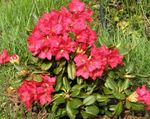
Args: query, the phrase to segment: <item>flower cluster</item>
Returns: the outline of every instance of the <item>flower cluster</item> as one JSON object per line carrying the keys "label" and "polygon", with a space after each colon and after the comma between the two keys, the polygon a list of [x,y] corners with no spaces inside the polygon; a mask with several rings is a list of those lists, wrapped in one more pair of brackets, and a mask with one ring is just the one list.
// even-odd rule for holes
{"label": "flower cluster", "polygon": [[20,97],[20,99],[24,104],[26,107],[27,112],[30,108],[32,103],[36,101],[37,102],[38,102],[42,105],[47,104],[45,103],[50,103],[52,100],[51,94],[54,92],[53,84],[54,86],[56,79],[54,77],[50,77],[47,75],[41,75],[42,80],[43,81],[39,82],[32,80],[24,80],[22,84],[18,89],[18,93]]}
{"label": "flower cluster", "polygon": [[73,0],[67,5],[69,6],[69,10],[64,7],[62,7],[60,11],[58,11],[54,10],[49,13],[45,13],[39,20],[37,24],[28,39],[28,48],[31,53],[35,56],[37,56],[42,59],[47,59],[51,60],[54,55],[56,60],[61,60],[59,59],[64,58],[68,60],[70,59],[70,53],[75,52],[76,48],[80,46],[83,46],[88,47],[88,45],[93,45],[95,40],[96,40],[96,33],[89,27],[88,22],[92,22],[91,14],[92,16],[92,11],[88,8],[86,8],[85,3],[78,0]]}
{"label": "flower cluster", "polygon": [[138,102],[145,102],[143,103],[147,105],[147,110],[150,110],[150,90],[147,90],[145,85],[143,85],[141,89],[139,86],[136,90],[137,96],[138,94],[137,98]]}
{"label": "flower cluster", "polygon": [[130,95],[129,96],[127,99],[128,100],[131,102],[141,102],[145,104],[146,106],[147,104],[147,110],[150,110],[150,90],[147,90],[145,85],[142,85],[141,89],[140,87],[137,88],[135,92]]}
{"label": "flower cluster", "polygon": [[7,50],[5,48],[2,53],[1,55],[0,53],[0,65],[3,64],[11,62],[12,63],[19,63],[19,56],[15,54],[14,54],[11,56],[9,55]]}
{"label": "flower cluster", "polygon": [[100,48],[96,48],[95,46],[92,47],[91,52],[89,58],[86,54],[80,53],[75,56],[74,60],[76,64],[77,68],[77,76],[81,76],[85,79],[88,79],[90,77],[94,80],[95,80],[97,76],[98,77],[102,76],[102,75],[104,71],[106,67],[107,69],[107,66],[111,66],[109,67],[114,68],[119,64],[123,64],[122,63],[123,56],[119,54],[118,50],[116,49],[109,49],[105,46],[104,45]]}

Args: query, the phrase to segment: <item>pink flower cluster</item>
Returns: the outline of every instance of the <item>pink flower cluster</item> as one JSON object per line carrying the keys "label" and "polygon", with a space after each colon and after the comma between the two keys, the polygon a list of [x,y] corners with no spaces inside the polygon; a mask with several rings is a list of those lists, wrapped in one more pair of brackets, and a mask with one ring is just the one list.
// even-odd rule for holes
{"label": "pink flower cluster", "polygon": [[77,76],[81,76],[85,79],[88,79],[90,77],[94,80],[95,80],[97,76],[98,77],[102,76],[102,75],[104,71],[107,67],[108,66],[112,67],[110,68],[115,68],[118,64],[122,64],[122,62],[123,56],[119,54],[118,50],[116,49],[109,49],[105,46],[104,45],[100,48],[96,48],[93,44],[93,48],[92,46],[91,51],[89,58],[88,55],[81,53],[77,54],[74,59],[74,60],[76,64],[77,70],[76,74]]}
{"label": "pink flower cluster", "polygon": [[7,50],[5,48],[2,52],[2,54],[0,54],[0,65],[3,64],[11,62],[11,63],[15,63],[15,62],[19,63],[19,56],[15,54],[14,54],[11,56],[9,55]]}
{"label": "pink flower cluster", "polygon": [[139,86],[136,90],[136,94],[139,95],[137,97],[137,101],[142,102],[147,105],[147,110],[150,110],[150,90],[147,90],[145,85],[143,85],[141,89]]}
{"label": "pink flower cluster", "polygon": [[50,103],[52,101],[52,97],[51,95],[54,91],[53,85],[55,84],[56,79],[54,77],[50,77],[47,75],[41,75],[42,80],[43,81],[39,82],[32,80],[24,80],[22,84],[18,89],[18,93],[20,97],[20,99],[24,104],[26,106],[26,110],[29,111],[30,108],[32,103],[36,101],[37,102],[38,102],[42,105],[47,104],[45,103]]}
{"label": "pink flower cluster", "polygon": [[67,5],[69,6],[69,10],[64,7],[61,8],[60,11],[53,10],[49,13],[45,13],[39,20],[37,24],[28,39],[28,48],[32,55],[37,56],[42,59],[47,59],[51,60],[53,55],[54,56],[56,60],[61,60],[59,59],[64,58],[68,60],[70,59],[70,53],[75,52],[76,48],[80,46],[85,46],[85,49],[89,45],[93,45],[96,39],[96,33],[89,27],[88,23],[92,21],[91,14],[92,16],[92,11],[88,8],[86,8],[85,3],[78,0],[73,0]]}

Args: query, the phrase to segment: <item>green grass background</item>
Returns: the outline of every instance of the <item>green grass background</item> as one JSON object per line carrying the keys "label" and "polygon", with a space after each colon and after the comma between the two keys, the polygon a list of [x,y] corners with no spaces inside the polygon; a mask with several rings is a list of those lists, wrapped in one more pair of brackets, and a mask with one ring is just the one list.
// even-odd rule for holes
{"label": "green grass background", "polygon": [[[10,54],[16,53],[17,54],[21,57],[21,61],[24,62],[31,56],[27,49],[27,45],[26,41],[28,36],[36,23],[39,17],[45,12],[49,11],[53,9],[58,9],[62,6],[66,6],[67,5],[69,0],[0,0],[0,50],[1,52],[4,47],[8,50]],[[112,44],[117,45],[117,46],[120,50],[121,53],[125,55],[125,59],[124,60],[126,64],[133,64],[134,66],[133,72],[136,74],[143,75],[147,77],[148,78],[144,78],[138,79],[142,82],[148,82],[150,78],[149,79],[150,71],[150,41],[148,41],[146,36],[145,35],[144,29],[143,25],[139,26],[138,32],[140,32],[140,36],[139,34],[126,35],[117,29],[115,29],[115,33],[111,34],[106,30],[102,30],[99,24],[101,23],[97,20],[94,20],[93,27],[94,29],[98,30],[98,39],[97,44],[102,44],[104,43],[108,45]],[[0,104],[1,104],[0,108],[0,112],[1,118],[12,117],[13,114],[9,108],[4,108],[6,104],[7,100],[5,93],[6,88],[12,85],[18,84],[15,74],[15,70],[11,68],[10,64],[5,66],[0,66]],[[95,11],[95,18],[99,15],[99,11]],[[140,14],[138,9],[137,7],[137,12]],[[86,0],[86,3],[90,1]],[[10,107],[10,105],[6,106]]]}

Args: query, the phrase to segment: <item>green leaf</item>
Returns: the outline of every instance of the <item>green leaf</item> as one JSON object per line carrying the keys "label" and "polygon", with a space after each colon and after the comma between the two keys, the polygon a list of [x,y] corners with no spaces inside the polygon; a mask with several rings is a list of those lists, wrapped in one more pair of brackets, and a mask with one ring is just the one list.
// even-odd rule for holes
{"label": "green leaf", "polygon": [[71,88],[70,84],[67,78],[65,77],[63,77],[63,86],[65,89],[65,90],[69,91]]}
{"label": "green leaf", "polygon": [[54,69],[54,73],[56,74],[60,74],[61,70],[63,73],[63,71],[65,68],[64,69],[66,62],[67,61],[60,60],[62,61],[58,62],[59,66],[58,64],[57,68]]}
{"label": "green leaf", "polygon": [[130,81],[129,79],[125,79],[124,84],[123,82],[122,88],[125,90],[129,87]]}
{"label": "green leaf", "polygon": [[75,109],[79,108],[82,104],[82,101],[81,100],[77,98],[73,98],[70,102],[72,108]]}
{"label": "green leaf", "polygon": [[104,86],[103,88],[104,94],[112,94],[112,90],[111,90]]}
{"label": "green leaf", "polygon": [[52,103],[52,112],[56,112],[56,111],[58,107],[58,105],[56,103]]}
{"label": "green leaf", "polygon": [[76,117],[76,113],[77,113],[71,106],[70,101],[68,101],[66,105],[66,107],[67,115],[68,115],[70,119],[75,119]]}
{"label": "green leaf", "polygon": [[83,88],[87,85],[80,85],[76,84],[78,85],[74,85],[71,90],[71,96],[74,97],[78,96],[80,93],[82,88]]}
{"label": "green leaf", "polygon": [[41,69],[46,71],[50,69],[52,65],[52,62],[48,61],[50,62],[46,62],[42,63],[40,67],[41,67]]}
{"label": "green leaf", "polygon": [[122,100],[126,98],[124,93],[120,93],[119,91],[114,91],[113,94],[116,99]]}
{"label": "green leaf", "polygon": [[123,105],[122,102],[120,102],[116,105],[114,113],[116,113],[114,114],[119,116],[121,113],[123,109]]}
{"label": "green leaf", "polygon": [[87,111],[85,112],[94,116],[97,116],[99,112],[99,108],[97,106],[93,105],[92,106],[88,106],[84,109]]}
{"label": "green leaf", "polygon": [[132,110],[138,111],[145,110],[145,105],[140,103],[137,103],[126,101],[126,108]]}
{"label": "green leaf", "polygon": [[96,95],[96,100],[99,102],[109,102],[109,97],[108,96],[104,96],[99,94]]}
{"label": "green leaf", "polygon": [[83,83],[83,79],[79,77],[77,79],[77,84],[81,85]]}
{"label": "green leaf", "polygon": [[105,86],[108,88],[113,89],[111,90],[116,91],[118,87],[116,83],[113,79],[107,78],[106,81]]}
{"label": "green leaf", "polygon": [[65,98],[60,94],[55,94],[53,98],[54,101],[52,101],[58,105],[64,103],[65,103]]}
{"label": "green leaf", "polygon": [[73,80],[74,78],[75,80],[76,74],[76,70],[75,63],[72,61],[68,63],[67,69],[68,77]]}
{"label": "green leaf", "polygon": [[85,112],[87,111],[83,111],[82,109],[81,114],[83,118],[83,119],[87,119],[91,117],[92,115]]}
{"label": "green leaf", "polygon": [[71,96],[74,97],[79,96],[80,92],[80,89],[75,90],[71,91]]}
{"label": "green leaf", "polygon": [[34,75],[34,80],[38,82],[41,82],[42,80],[41,76],[39,75]]}
{"label": "green leaf", "polygon": [[63,82],[62,81],[63,77],[61,76],[64,74],[60,74],[57,78],[56,84],[55,87],[55,91],[59,91],[61,89]]}
{"label": "green leaf", "polygon": [[95,103],[96,99],[97,98],[93,95],[91,95],[87,97],[83,100],[83,104],[86,105],[90,105]]}
{"label": "green leaf", "polygon": [[[65,108],[58,108],[57,115],[59,117],[67,116],[66,115],[67,113]],[[50,119],[51,119],[51,118],[50,117]]]}

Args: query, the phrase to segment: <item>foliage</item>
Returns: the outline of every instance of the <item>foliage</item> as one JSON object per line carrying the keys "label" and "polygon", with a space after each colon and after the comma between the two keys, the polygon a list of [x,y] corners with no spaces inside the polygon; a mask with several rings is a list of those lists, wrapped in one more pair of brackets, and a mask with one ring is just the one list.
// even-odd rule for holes
{"label": "foliage", "polygon": [[[74,3],[70,3],[70,11],[77,15],[77,22],[73,21],[74,24],[71,32],[64,28],[67,32],[68,36],[67,42],[63,42],[58,38],[63,35],[60,26],[54,28],[51,33],[45,36],[45,28],[42,30],[43,26],[47,28],[45,21],[50,14],[45,14],[46,17],[41,17],[37,25],[29,38],[28,43],[29,50],[35,57],[30,61],[23,65],[18,63],[18,61],[14,62],[18,57],[13,58],[10,62],[14,64],[15,67],[18,71],[18,76],[20,76],[23,83],[20,86],[18,91],[21,100],[26,107],[28,112],[33,102],[31,110],[35,106],[39,108],[43,107],[48,111],[46,112],[54,113],[56,117],[53,118],[67,117],[66,116],[72,119],[81,117],[86,118],[91,118],[96,117],[99,115],[107,115],[111,117],[121,117],[122,112],[127,109],[134,110],[144,110],[144,105],[133,102],[127,98],[133,92],[129,92],[133,89],[130,84],[135,77],[131,75],[126,71],[127,69],[122,62],[122,55],[120,55],[116,47],[107,47],[103,45],[98,49],[94,44],[95,39],[94,31],[87,25],[86,27],[84,20],[86,19],[88,23],[91,19],[88,17],[91,15],[91,11],[85,10],[84,3],[78,1]],[[78,13],[86,13],[87,11],[89,12],[85,15],[85,19],[79,20],[78,19]],[[80,32],[84,31],[86,28],[87,32],[82,34],[80,37],[89,34],[88,38],[83,37],[83,39],[77,38]],[[48,38],[54,35],[57,39],[54,38],[50,39]],[[63,8],[62,12],[69,12]],[[52,11],[57,17],[57,12]],[[60,47],[56,47],[58,42]],[[50,76],[54,76],[56,78],[51,78]],[[119,63],[122,66],[118,67]],[[38,36],[41,34],[42,38]],[[54,85],[55,81],[56,79],[56,84]],[[51,95],[53,97],[51,100]],[[4,59],[4,63],[6,63]],[[77,8],[76,3],[78,6]]]}

